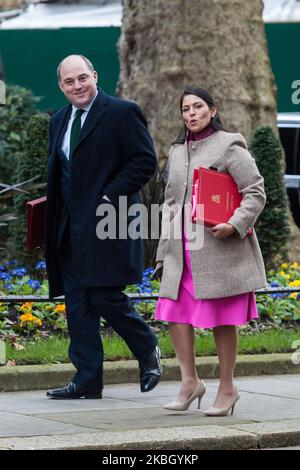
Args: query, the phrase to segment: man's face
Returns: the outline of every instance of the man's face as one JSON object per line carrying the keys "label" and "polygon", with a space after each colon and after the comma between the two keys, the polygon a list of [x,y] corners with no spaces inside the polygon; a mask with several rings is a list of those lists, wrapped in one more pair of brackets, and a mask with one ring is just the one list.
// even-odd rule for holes
{"label": "man's face", "polygon": [[97,79],[98,79],[96,71],[91,71],[83,59],[79,57],[72,57],[67,59],[61,64],[60,75],[60,80],[59,85],[67,100],[73,105],[78,108],[83,108],[91,102],[97,93]]}

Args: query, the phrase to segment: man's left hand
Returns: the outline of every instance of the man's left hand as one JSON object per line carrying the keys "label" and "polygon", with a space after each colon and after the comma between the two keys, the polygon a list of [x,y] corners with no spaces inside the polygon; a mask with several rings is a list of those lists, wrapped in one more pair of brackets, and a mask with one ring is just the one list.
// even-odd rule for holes
{"label": "man's left hand", "polygon": [[228,238],[230,236],[235,233],[235,228],[231,225],[227,223],[222,223],[215,226],[214,226],[209,229],[210,233],[216,238],[221,240],[224,239]]}

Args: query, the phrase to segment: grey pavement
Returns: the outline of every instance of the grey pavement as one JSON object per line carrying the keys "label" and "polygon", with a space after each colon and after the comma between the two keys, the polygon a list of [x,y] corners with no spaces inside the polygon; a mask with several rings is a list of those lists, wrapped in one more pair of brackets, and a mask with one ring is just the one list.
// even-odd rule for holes
{"label": "grey pavement", "polygon": [[105,387],[103,400],[72,400],[64,401],[47,399],[44,391],[0,392],[0,449],[143,449],[147,450],[204,449],[246,449],[290,447],[300,445],[300,375],[279,375],[275,376],[239,377],[235,380],[241,397],[236,406],[233,416],[223,417],[206,417],[201,411],[212,404],[219,382],[215,379],[206,379],[207,391],[202,401],[200,410],[196,410],[196,400],[187,412],[174,412],[162,410],[161,405],[174,399],[180,382],[163,382],[154,390],[145,394],[140,393],[138,384],[112,384]]}

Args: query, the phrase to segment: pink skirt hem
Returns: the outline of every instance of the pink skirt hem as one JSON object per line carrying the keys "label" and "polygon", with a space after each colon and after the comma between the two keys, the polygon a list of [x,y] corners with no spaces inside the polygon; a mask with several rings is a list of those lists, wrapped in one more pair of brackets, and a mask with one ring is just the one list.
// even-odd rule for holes
{"label": "pink skirt hem", "polygon": [[184,267],[180,284],[177,300],[166,298],[160,298],[157,304],[155,316],[156,320],[173,323],[188,324],[200,329],[211,328],[227,325],[243,325],[258,318],[258,312],[254,292],[248,292],[233,296],[215,299],[195,299],[194,292],[194,285],[192,275],[190,259],[190,255],[188,247],[188,241],[184,238]]}

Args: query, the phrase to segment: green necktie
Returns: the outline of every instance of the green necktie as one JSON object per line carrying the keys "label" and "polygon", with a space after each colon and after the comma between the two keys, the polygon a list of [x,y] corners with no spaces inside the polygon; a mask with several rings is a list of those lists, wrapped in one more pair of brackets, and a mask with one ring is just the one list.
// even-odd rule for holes
{"label": "green necktie", "polygon": [[72,124],[70,138],[70,144],[69,159],[71,162],[72,155],[78,141],[79,136],[81,128],[81,118],[82,114],[86,111],[83,109],[77,109],[76,114],[75,112],[75,117]]}

